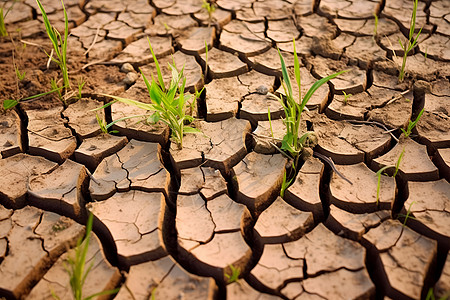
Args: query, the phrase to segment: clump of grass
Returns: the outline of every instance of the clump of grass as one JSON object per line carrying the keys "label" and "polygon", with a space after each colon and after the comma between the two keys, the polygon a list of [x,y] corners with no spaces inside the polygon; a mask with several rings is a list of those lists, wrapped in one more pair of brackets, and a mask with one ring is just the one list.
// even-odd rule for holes
{"label": "clump of grass", "polygon": [[119,119],[107,125],[110,126],[120,121],[132,118],[140,118],[147,123],[154,123],[161,121],[169,126],[171,130],[171,140],[176,143],[179,149],[182,149],[183,143],[183,137],[185,133],[201,133],[198,129],[185,125],[194,122],[194,117],[186,114],[187,102],[190,95],[185,95],[185,89],[186,79],[183,74],[184,66],[180,72],[176,69],[175,62],[168,65],[172,72],[172,77],[168,88],[165,87],[160,67],[149,40],[149,45],[157,70],[157,80],[152,76],[151,82],[149,82],[141,69],[141,73],[152,101],[152,104],[144,103],[139,101],[110,95],[102,94],[115,100],[98,109],[104,108],[118,101],[126,104],[133,105],[142,109],[152,112],[151,116],[143,115],[131,116]]}
{"label": "clump of grass", "polygon": [[36,1],[42,14],[43,19],[47,34],[53,46],[54,55],[46,53],[60,68],[63,79],[63,85],[66,91],[70,88],[70,82],[68,74],[67,61],[67,53],[68,31],[68,18],[66,10],[64,5],[63,0],[61,2],[63,8],[64,16],[64,22],[65,26],[63,35],[53,26],[51,24],[46,13],[44,8],[39,0]]}
{"label": "clump of grass", "polygon": [[[91,212],[87,221],[85,238],[81,238],[77,241],[77,245],[75,249],[75,257],[69,257],[67,261],[68,265],[64,265],[70,277],[70,285],[74,300],[90,300],[96,297],[103,295],[109,295],[116,294],[119,290],[119,288],[112,290],[108,290],[96,293],[86,297],[83,297],[83,287],[85,283],[87,277],[91,270],[93,266],[93,261],[86,269],[86,260],[92,229],[93,219],[93,215]],[[59,300],[60,299],[52,290],[52,295],[54,298]]]}
{"label": "clump of grass", "polygon": [[[317,89],[325,83],[347,71],[345,70],[341,71],[316,81],[310,88],[302,98],[301,91],[301,86],[300,65],[296,50],[295,39],[293,40],[294,54],[294,69],[295,81],[298,87],[299,95],[294,95],[293,93],[291,80],[283,56],[278,48],[282,71],[282,81],[281,83],[285,92],[285,99],[272,95],[279,101],[283,108],[285,113],[285,118],[283,121],[286,127],[286,133],[283,138],[280,150],[289,156],[293,159],[293,173],[295,174],[298,161],[300,154],[303,150],[304,144],[312,133],[311,132],[307,132],[299,136],[299,132],[301,121],[301,115],[306,106],[307,103]],[[286,188],[292,183],[294,176],[288,176],[285,171],[280,195],[283,196]],[[269,121],[270,119],[270,110],[269,112]]]}
{"label": "clump of grass", "polygon": [[208,13],[208,26],[211,26],[212,22],[212,15],[214,12],[216,8],[215,4],[207,0],[203,0],[202,8],[206,9],[206,10]]}
{"label": "clump of grass", "polygon": [[8,33],[6,29],[5,20],[9,12],[11,11],[15,4],[17,0],[14,0],[10,7],[4,13],[4,7],[6,4],[6,2],[4,3],[0,9],[0,35],[1,37],[5,37],[8,36]]}
{"label": "clump of grass", "polygon": [[106,134],[116,133],[120,133],[116,130],[109,130],[109,129],[113,124],[111,123],[109,124],[104,120],[96,113],[96,119],[99,126],[102,132]]}
{"label": "clump of grass", "polygon": [[234,267],[234,265],[230,264],[232,265],[229,265],[231,271],[231,275],[227,273],[224,274],[224,275],[227,279],[227,283],[230,284],[239,280],[240,273],[241,271],[239,267]]}
{"label": "clump of grass", "polygon": [[415,48],[418,43],[418,39],[422,30],[422,27],[419,31],[415,38],[413,36],[415,31],[416,21],[416,16],[418,4],[418,0],[414,0],[413,6],[413,10],[410,23],[410,29],[408,39],[405,43],[402,43],[401,39],[399,39],[399,43],[403,51],[403,54],[402,65],[400,69],[399,78],[399,82],[402,82],[404,80],[406,63],[407,57],[409,52],[414,48]]}

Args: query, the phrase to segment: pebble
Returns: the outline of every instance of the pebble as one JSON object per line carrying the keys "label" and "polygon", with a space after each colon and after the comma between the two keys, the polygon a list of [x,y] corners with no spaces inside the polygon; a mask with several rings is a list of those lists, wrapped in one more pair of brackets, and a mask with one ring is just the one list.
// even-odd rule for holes
{"label": "pebble", "polygon": [[135,71],[135,69],[133,67],[130,63],[124,63],[121,67],[120,71],[124,73],[136,72]]}
{"label": "pebble", "polygon": [[135,83],[139,76],[137,73],[133,72],[128,72],[126,76],[123,81],[126,85],[131,85]]}

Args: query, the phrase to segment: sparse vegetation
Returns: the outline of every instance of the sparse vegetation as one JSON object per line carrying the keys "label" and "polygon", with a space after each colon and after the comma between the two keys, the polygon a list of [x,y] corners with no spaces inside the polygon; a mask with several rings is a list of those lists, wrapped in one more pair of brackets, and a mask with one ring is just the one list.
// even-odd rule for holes
{"label": "sparse vegetation", "polygon": [[[283,108],[285,113],[285,118],[283,121],[286,127],[286,133],[282,140],[281,151],[286,155],[293,159],[293,165],[292,163],[293,172],[288,176],[285,171],[280,195],[283,196],[285,190],[293,181],[300,153],[302,152],[304,145],[311,133],[309,132],[303,133],[300,137],[299,135],[301,115],[306,106],[307,103],[317,89],[325,83],[347,71],[344,70],[316,81],[310,88],[302,98],[301,89],[300,62],[296,52],[295,39],[293,40],[294,54],[294,67],[295,81],[298,87],[299,94],[297,98],[293,93],[291,80],[283,57],[279,49],[278,51],[282,70],[282,85],[286,96],[285,99],[272,95],[279,101]],[[270,110],[269,112],[269,120],[270,118]]]}
{"label": "sparse vegetation", "polygon": [[231,269],[231,274],[225,273],[224,275],[227,279],[227,283],[229,284],[235,282],[237,282],[239,279],[240,273],[241,271],[239,267],[234,267],[234,265],[229,265],[230,271]]}
{"label": "sparse vegetation", "polygon": [[211,26],[212,22],[212,15],[214,12],[216,8],[215,4],[207,0],[203,0],[202,8],[206,9],[206,10],[208,14],[208,26]]}
{"label": "sparse vegetation", "polygon": [[5,37],[8,36],[8,33],[6,29],[5,20],[9,12],[11,11],[15,4],[17,0],[14,0],[11,5],[6,11],[5,13],[4,8],[7,2],[4,2],[1,8],[0,9],[0,35],[1,37]]}

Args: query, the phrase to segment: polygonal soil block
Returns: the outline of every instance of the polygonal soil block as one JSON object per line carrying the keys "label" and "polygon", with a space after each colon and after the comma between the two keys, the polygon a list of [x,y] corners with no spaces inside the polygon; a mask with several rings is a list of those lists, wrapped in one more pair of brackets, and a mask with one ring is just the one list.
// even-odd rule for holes
{"label": "polygonal soil block", "polygon": [[8,111],[4,113],[0,111],[0,116],[2,120],[0,123],[0,159],[13,155],[17,153],[22,152],[21,131],[20,123],[20,119],[15,111]]}
{"label": "polygonal soil block", "polygon": [[61,113],[69,120],[68,124],[77,134],[80,138],[84,139],[92,137],[97,135],[101,133],[101,130],[96,118],[96,113],[103,121],[104,117],[104,112],[101,110],[94,112],[90,110],[92,110],[103,106],[103,102],[100,102],[92,99],[88,99],[82,98],[75,103],[70,105],[67,109]]}
{"label": "polygonal soil block", "polygon": [[208,51],[208,59],[206,62],[206,52],[200,56],[203,64],[207,63],[208,67],[208,74],[214,79],[237,76],[244,73],[248,71],[248,66],[243,62],[235,55],[228,52],[223,51],[216,48],[213,48]]}
{"label": "polygonal soil block", "polygon": [[384,221],[390,218],[391,212],[387,210],[383,210],[370,213],[354,214],[341,209],[332,204],[330,207],[330,214],[326,220],[325,225],[336,234],[357,241],[361,240],[362,236],[370,229],[376,227]]}
{"label": "polygonal soil block", "polygon": [[37,157],[26,154],[19,154],[0,160],[0,204],[12,208],[19,208],[26,205],[26,196],[28,184],[28,180],[30,176],[35,176],[48,173],[57,168],[58,164],[47,160],[41,157]]}
{"label": "polygonal soil block", "polygon": [[178,193],[185,195],[192,195],[198,193],[200,193],[206,200],[210,200],[223,194],[227,193],[227,188],[225,179],[221,176],[220,171],[207,167],[195,167],[181,170],[181,182],[180,187]]}
{"label": "polygonal soil block", "polygon": [[420,136],[429,144],[436,148],[446,148],[450,147],[450,116],[440,113],[433,113],[425,111],[416,126],[417,131]]}
{"label": "polygonal soil block", "polygon": [[307,211],[312,211],[314,219],[316,223],[324,217],[323,208],[319,190],[320,190],[320,184],[324,169],[324,165],[319,159],[311,157],[304,164],[299,171],[295,180],[291,186],[286,190],[284,198],[286,202],[300,210]]}
{"label": "polygonal soil block", "polygon": [[164,205],[164,196],[160,193],[150,193],[139,191],[131,191],[124,193],[118,193],[104,201],[93,202],[88,205],[95,217],[104,224],[111,234],[117,247],[117,251],[119,262],[122,266],[128,266],[150,260],[159,259],[167,254],[160,239],[161,221],[160,211]]}
{"label": "polygonal soil block", "polygon": [[30,203],[35,206],[47,210],[66,215],[76,220],[80,220],[86,216],[84,208],[85,195],[87,191],[88,177],[86,168],[82,165],[67,159],[62,165],[50,172],[29,177],[28,184],[28,191]]}
{"label": "polygonal soil block", "polygon": [[436,166],[432,162],[428,156],[426,146],[420,144],[409,138],[405,139],[401,139],[399,143],[398,142],[392,150],[382,156],[377,158],[372,161],[372,169],[379,169],[385,166],[395,166],[402,152],[405,151],[400,163],[399,169],[406,180],[419,181],[428,181],[437,180],[439,177],[439,172]]}
{"label": "polygonal soil block", "polygon": [[277,244],[299,239],[303,235],[310,229],[313,228],[313,214],[310,212],[304,212],[297,209],[288,204],[279,196],[267,209],[262,212],[257,221],[254,228],[257,233],[262,243],[266,243]]}
{"label": "polygonal soil block", "polygon": [[434,293],[436,297],[445,297],[446,295],[450,289],[450,255],[448,254],[447,253],[447,258],[446,260],[440,277],[434,288]]}
{"label": "polygonal soil block", "polygon": [[366,250],[359,244],[353,241],[341,237],[328,230],[323,224],[319,224],[317,227],[298,240],[283,244],[287,256],[292,259],[306,260],[307,269],[305,273],[309,276],[314,276],[324,272],[333,272],[338,270],[344,268],[350,271],[358,271],[364,268],[365,262]]}
{"label": "polygonal soil block", "polygon": [[[92,234],[89,243],[89,247],[86,256],[86,266],[92,265],[85,282],[83,286],[83,296],[89,296],[99,292],[112,290],[121,282],[121,275],[118,269],[110,265],[103,254],[103,250],[100,241],[95,234]],[[68,265],[67,260],[70,258],[75,259],[75,249],[72,249],[60,257],[56,262],[33,289],[29,295],[29,299],[51,299],[53,294],[63,299],[67,299],[72,297],[72,291],[70,285],[70,278],[67,269]],[[81,243],[81,248],[85,245]],[[102,299],[100,296],[98,299]]]}
{"label": "polygonal soil block", "polygon": [[404,226],[400,222],[393,220],[387,220],[379,226],[368,231],[363,237],[362,244],[367,248],[371,263],[373,266],[374,277],[378,288],[382,289],[385,294],[393,299],[410,298],[418,300],[423,292],[424,283],[428,282],[434,273],[433,267],[437,252],[437,242],[419,234]]}
{"label": "polygonal soil block", "polygon": [[180,46],[182,51],[190,55],[198,55],[206,51],[205,47],[211,47],[214,43],[216,32],[215,27],[210,26],[208,27],[193,27],[187,31],[183,32],[182,36],[176,39]]}
{"label": "polygonal soil block", "polygon": [[115,154],[105,158],[100,164],[94,173],[90,185],[89,190],[93,199],[98,200],[102,200],[106,199],[117,191],[140,190],[148,192],[163,192],[167,197],[170,178],[169,173],[163,166],[160,160],[160,151],[161,147],[159,144],[143,142],[131,140],[124,148]]}
{"label": "polygonal soil block", "polygon": [[262,255],[257,265],[252,270],[250,274],[250,283],[253,285],[261,285],[273,291],[278,289],[283,286],[286,282],[295,280],[298,281],[304,278],[303,270],[304,266],[304,259],[293,259],[286,255],[281,244],[274,244],[272,245],[265,245]]}
{"label": "polygonal soil block", "polygon": [[6,210],[0,206],[0,292],[0,296],[15,299],[23,298],[28,293],[35,283],[43,277],[47,270],[67,249],[76,245],[77,241],[83,234],[83,227],[76,223],[72,220],[53,213],[44,212],[36,208],[27,206],[25,208],[14,211],[10,210]]}
{"label": "polygonal soil block", "polygon": [[220,44],[219,48],[232,53],[236,52],[245,57],[253,56],[265,52],[271,48],[271,43],[264,36],[264,22],[252,23],[247,23],[235,20],[234,20],[224,26],[220,38]]}
{"label": "polygonal soil block", "polygon": [[232,183],[237,194],[236,198],[238,202],[245,204],[252,214],[258,214],[270,205],[276,198],[280,190],[287,159],[280,154],[268,155],[264,155],[252,152],[233,168],[233,172]]}
{"label": "polygonal soil block", "polygon": [[28,130],[29,150],[31,155],[43,156],[53,161],[61,163],[73,154],[77,146],[76,139],[72,134],[71,130],[65,127],[64,123],[61,117],[61,107],[56,107],[48,110],[27,110],[26,113],[28,117]]}
{"label": "polygonal soil block", "polygon": [[450,148],[447,148],[443,149],[438,149],[436,152],[434,158],[433,156],[433,161],[438,168],[439,168],[439,172],[442,176],[444,178],[448,181],[450,182]]}
{"label": "polygonal soil block", "polygon": [[330,182],[330,189],[331,203],[342,209],[357,213],[373,212],[379,209],[385,209],[389,210],[393,204],[396,193],[395,179],[381,174],[380,183],[378,186],[378,176],[363,163],[354,165],[340,165],[336,167],[352,184],[348,182],[334,172]]}
{"label": "polygonal soil block", "polygon": [[245,298],[249,300],[276,300],[280,299],[280,297],[268,294],[261,293],[261,292],[251,287],[245,280],[241,279],[226,286],[227,299],[232,300],[241,300],[244,294]]}
{"label": "polygonal soil block", "polygon": [[77,150],[75,150],[75,160],[80,163],[85,165],[91,172],[94,172],[99,163],[106,157],[109,156],[118,151],[125,146],[128,141],[126,137],[121,137],[115,136],[108,134],[101,134],[92,138],[85,139]]}
{"label": "polygonal soil block", "polygon": [[171,159],[177,172],[183,169],[197,166],[201,164],[218,169],[226,172],[245,156],[247,152],[245,143],[246,135],[252,130],[249,121],[232,118],[219,122],[213,123],[200,121],[196,124],[196,128],[200,130],[201,134],[192,134],[186,135],[183,139],[183,148],[179,149],[173,142],[170,149]]}
{"label": "polygonal soil block", "polygon": [[137,265],[131,266],[129,271],[126,277],[126,281],[114,299],[123,300],[129,300],[133,299],[140,300],[149,299],[153,296],[156,299],[174,299],[186,297],[190,299],[201,299],[208,300],[211,295],[214,285],[209,278],[199,277],[186,272],[172,257],[168,256],[157,260],[147,262]]}
{"label": "polygonal soil block", "polygon": [[441,180],[429,182],[408,182],[409,197],[405,203],[402,213],[405,216],[409,211],[411,219],[408,217],[407,224],[416,231],[424,235],[436,240],[446,248],[450,248],[450,201],[450,185],[446,180],[442,179]]}

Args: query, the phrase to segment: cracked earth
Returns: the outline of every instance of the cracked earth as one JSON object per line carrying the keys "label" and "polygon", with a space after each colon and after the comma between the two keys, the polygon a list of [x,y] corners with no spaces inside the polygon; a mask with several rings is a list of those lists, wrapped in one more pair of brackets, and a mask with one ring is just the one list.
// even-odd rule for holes
{"label": "cracked earth", "polygon": [[[405,82],[398,83],[397,74],[403,51],[396,41],[407,38],[413,1],[395,0],[218,0],[211,21],[200,0],[69,0],[65,2],[69,20],[68,66],[72,83],[86,81],[80,98],[64,106],[52,95],[21,103],[11,111],[0,111],[0,299],[52,299],[52,291],[62,299],[72,299],[65,265],[79,238],[84,236],[88,213],[95,215],[87,262],[93,266],[84,286],[84,296],[119,287],[118,294],[97,299],[188,299],[424,299],[431,288],[437,298],[450,293],[450,3],[446,0],[419,1],[415,28],[423,28],[417,45],[407,59]],[[0,100],[24,98],[50,90],[50,79],[60,78],[56,64],[47,64],[50,48],[40,12],[34,0],[17,1],[5,20],[9,36],[0,39]],[[170,142],[170,129],[163,123],[149,124],[129,119],[111,126],[118,134],[102,134],[95,115],[107,122],[143,113],[142,109],[118,103],[97,112],[91,111],[109,101],[103,93],[151,102],[139,69],[148,76],[157,71],[146,39],[151,41],[166,83],[172,78],[168,63],[184,66],[187,92],[206,89],[189,109],[203,135],[185,135],[182,150]],[[288,70],[293,74],[294,62],[292,39],[296,40],[302,79],[302,95],[316,80],[342,70],[350,70],[319,88],[308,103],[300,130],[315,132],[314,148],[302,153],[297,176],[281,198],[280,191],[284,172],[293,166],[277,149],[284,134],[284,109],[269,93],[284,95],[277,47],[284,56]],[[42,2],[53,25],[60,30],[65,28],[61,2],[46,0]],[[376,171],[385,166],[394,165],[404,151],[397,176],[381,175],[379,192]],[[424,113],[409,138],[403,138],[401,130],[424,109]],[[238,280],[229,282],[233,269],[239,269]],[[26,72],[24,80],[17,80],[15,70]],[[3,0],[6,10],[14,1]],[[374,14],[379,15],[376,35]]]}

